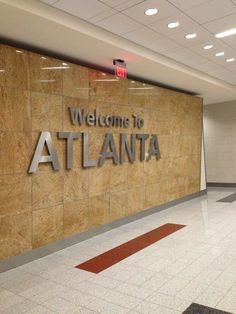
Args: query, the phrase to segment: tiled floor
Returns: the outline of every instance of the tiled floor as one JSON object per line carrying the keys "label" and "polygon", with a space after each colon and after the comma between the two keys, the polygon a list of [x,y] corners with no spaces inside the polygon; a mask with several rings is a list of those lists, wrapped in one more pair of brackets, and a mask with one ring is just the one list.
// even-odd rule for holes
{"label": "tiled floor", "polygon": [[[166,314],[180,314],[189,307],[191,303],[196,303],[236,314],[236,204],[216,202],[220,199],[236,191],[232,189],[219,189],[209,190],[208,195],[182,204],[139,220],[105,233],[46,257],[4,273],[0,274],[0,312],[5,314],[34,313],[77,313],[90,314],[95,313]],[[123,260],[98,274],[91,273],[73,267],[83,262],[166,223],[182,224],[187,226]]]}
{"label": "tiled floor", "polygon": [[231,314],[231,313],[223,311],[218,310],[194,303],[193,303],[182,313],[185,314],[217,314]]}
{"label": "tiled floor", "polygon": [[236,201],[236,193],[234,193],[232,194],[227,196],[222,199],[218,200],[220,202],[227,202],[231,203]]}
{"label": "tiled floor", "polygon": [[95,273],[99,273],[129,257],[134,254],[135,254],[139,251],[144,249],[171,234],[185,227],[185,225],[167,223],[159,227],[145,233],[107,251],[75,267],[80,269]]}

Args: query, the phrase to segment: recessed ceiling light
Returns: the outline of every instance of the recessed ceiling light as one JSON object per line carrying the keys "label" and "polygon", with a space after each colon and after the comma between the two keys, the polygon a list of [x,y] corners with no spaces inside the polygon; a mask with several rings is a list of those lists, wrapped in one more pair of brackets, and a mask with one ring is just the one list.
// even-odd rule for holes
{"label": "recessed ceiling light", "polygon": [[150,90],[154,88],[152,87],[130,87],[127,89],[132,90]]}
{"label": "recessed ceiling light", "polygon": [[213,48],[214,46],[211,44],[207,45],[206,45],[202,48],[206,50]]}
{"label": "recessed ceiling light", "polygon": [[192,39],[197,37],[197,34],[195,33],[190,33],[186,35],[185,38],[188,39]]}
{"label": "recessed ceiling light", "polygon": [[57,81],[55,80],[38,80],[38,82],[43,83],[49,83]]}
{"label": "recessed ceiling light", "polygon": [[61,64],[64,66],[68,66],[68,64],[64,62]]}
{"label": "recessed ceiling light", "polygon": [[235,35],[236,33],[236,28],[232,28],[234,29],[230,29],[216,34],[215,37],[218,38],[223,38],[228,36]]}
{"label": "recessed ceiling light", "polygon": [[45,70],[55,70],[68,69],[71,67],[67,66],[54,66],[56,67],[53,66],[51,67],[43,67],[40,69]]}
{"label": "recessed ceiling light", "polygon": [[20,50],[16,50],[17,53],[24,53]]}
{"label": "recessed ceiling light", "polygon": [[99,82],[117,82],[118,81],[117,77],[116,79],[97,79],[94,81]]}
{"label": "recessed ceiling light", "polygon": [[178,27],[179,26],[179,22],[177,21],[175,22],[171,22],[168,24],[168,28],[172,29]]}
{"label": "recessed ceiling light", "polygon": [[0,73],[4,73],[6,71],[4,69],[0,69]]}
{"label": "recessed ceiling light", "polygon": [[102,73],[102,76],[106,76],[106,73]]}
{"label": "recessed ceiling light", "polygon": [[136,83],[134,82],[136,81],[131,81],[132,84]]}
{"label": "recessed ceiling light", "polygon": [[91,90],[93,88],[89,87],[76,87],[76,89],[81,90]]}
{"label": "recessed ceiling light", "polygon": [[222,52],[217,53],[214,55],[217,57],[222,56],[226,53]]}
{"label": "recessed ceiling light", "polygon": [[47,58],[43,56],[41,56],[41,59],[46,60]]}
{"label": "recessed ceiling light", "polygon": [[150,16],[154,15],[158,13],[158,9],[156,8],[150,8],[146,10],[145,9],[145,14],[149,16]]}
{"label": "recessed ceiling light", "polygon": [[225,62],[232,62],[236,60],[234,58],[230,58],[225,60],[227,61]]}

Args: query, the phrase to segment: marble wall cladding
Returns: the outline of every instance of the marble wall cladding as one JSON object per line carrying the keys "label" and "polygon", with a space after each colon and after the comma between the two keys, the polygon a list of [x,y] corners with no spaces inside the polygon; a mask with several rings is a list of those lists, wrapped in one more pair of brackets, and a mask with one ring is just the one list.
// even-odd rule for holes
{"label": "marble wall cladding", "polygon": [[70,201],[74,201],[82,199],[85,199],[89,197],[89,186],[88,169],[82,169],[76,168],[64,174],[64,201],[66,202]]}
{"label": "marble wall cladding", "polygon": [[111,193],[110,196],[110,212],[111,220],[115,220],[126,216],[129,214],[127,210],[128,200],[128,191],[126,190],[122,191],[120,191]]}
{"label": "marble wall cladding", "polygon": [[46,57],[33,53],[29,53],[30,75],[30,87],[31,91],[44,93],[49,94],[54,94],[63,95],[63,73],[65,70],[62,65],[62,61],[51,58]]}
{"label": "marble wall cladding", "polygon": [[4,259],[8,257],[17,255],[23,252],[31,250],[33,246],[32,243],[32,227],[33,229],[32,220],[32,212],[27,212],[23,213],[9,215],[6,215],[0,218],[0,248],[1,246],[0,255],[0,259]]}
{"label": "marble wall cladding", "polygon": [[29,53],[20,49],[16,49],[5,45],[0,45],[0,70],[2,70],[0,73],[0,86],[9,87],[14,88],[12,89],[29,90],[30,88],[29,63]]}
{"label": "marble wall cladding", "polygon": [[[199,191],[200,187],[200,155],[202,124],[202,100],[198,98],[140,82],[118,79],[112,75],[78,65],[8,46],[0,45],[0,218],[0,259],[4,259],[93,228]],[[107,160],[102,167],[84,169],[82,165],[82,138],[73,141],[73,169],[66,170],[66,141],[58,138],[58,131],[85,132],[89,133],[89,158],[97,160],[100,155],[105,133],[113,133],[115,143],[119,154],[120,133],[138,133],[157,134],[162,158],[155,160],[140,162],[140,140],[136,142],[136,162],[130,163],[127,157],[122,165],[113,165],[112,160]],[[133,120],[128,128],[121,127],[73,126],[68,109],[69,106],[82,109],[87,113],[96,109],[102,114],[122,115],[131,118],[134,113],[144,118],[144,127],[140,129],[134,128]],[[60,164],[60,171],[54,171],[49,163],[40,165],[37,172],[30,175],[28,171],[35,147],[41,131],[50,131]],[[46,147],[43,154],[48,154]]]}
{"label": "marble wall cladding", "polygon": [[64,177],[62,172],[55,172],[51,173],[45,172],[41,172],[32,177],[32,204],[33,210],[37,210],[43,208],[48,208],[46,207],[62,204],[63,200],[64,182]]}
{"label": "marble wall cladding", "polygon": [[90,197],[89,200],[89,212],[87,212],[91,227],[94,227],[105,224],[111,221],[110,212],[110,194],[108,193],[106,194],[101,195],[94,197]]}
{"label": "marble wall cladding", "polygon": [[53,132],[60,130],[62,130],[63,126],[63,114],[62,97],[57,95],[44,94],[40,93],[31,93],[31,113],[32,131],[42,131],[47,130]]}
{"label": "marble wall cladding", "polygon": [[[1,104],[0,109],[0,131],[20,131],[22,132],[27,131],[31,131],[31,118],[30,113],[31,109],[30,104],[30,92],[26,90],[21,90],[13,88],[8,88],[0,85],[0,100]],[[0,77],[4,75],[5,72],[1,72]]]}
{"label": "marble wall cladding", "polygon": [[34,248],[40,247],[49,243],[62,239],[63,235],[63,205],[58,206],[50,207],[38,210],[33,212],[33,228],[32,232],[33,234],[33,238],[32,243]]}
{"label": "marble wall cladding", "polygon": [[91,226],[90,218],[91,214],[89,211],[89,199],[79,200],[81,201],[68,202],[64,203],[63,222],[63,228],[64,236],[67,236],[82,232],[87,230],[92,227]]}
{"label": "marble wall cladding", "polygon": [[32,200],[31,191],[32,181],[30,176],[14,174],[15,175],[1,175],[0,178],[0,217],[12,215],[27,211],[32,211]]}

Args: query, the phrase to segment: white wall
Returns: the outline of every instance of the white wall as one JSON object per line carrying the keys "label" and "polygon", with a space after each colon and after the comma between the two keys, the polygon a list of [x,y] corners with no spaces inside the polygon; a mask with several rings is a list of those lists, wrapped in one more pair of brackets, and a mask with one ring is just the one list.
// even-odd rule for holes
{"label": "white wall", "polygon": [[213,104],[204,106],[204,132],[205,142],[206,166],[207,182],[232,183],[236,183],[236,100],[232,102]]}
{"label": "white wall", "polygon": [[206,175],[205,160],[204,143],[204,139],[202,135],[202,140],[201,157],[201,174],[200,191],[207,189],[206,188]]}

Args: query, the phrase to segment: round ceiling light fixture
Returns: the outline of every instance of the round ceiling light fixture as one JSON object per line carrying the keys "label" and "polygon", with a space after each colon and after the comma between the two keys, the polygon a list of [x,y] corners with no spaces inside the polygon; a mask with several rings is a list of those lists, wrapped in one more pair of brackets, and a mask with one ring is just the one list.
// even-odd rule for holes
{"label": "round ceiling light fixture", "polygon": [[146,10],[145,11],[144,13],[148,16],[151,16],[157,14],[158,13],[158,9],[156,8],[150,8]]}
{"label": "round ceiling light fixture", "polygon": [[177,27],[181,24],[177,21],[175,22],[171,22],[168,24],[168,28],[172,29]]}
{"label": "round ceiling light fixture", "polygon": [[214,47],[213,44],[208,44],[210,45],[205,45],[203,48],[203,49],[208,50],[213,48]]}
{"label": "round ceiling light fixture", "polygon": [[217,57],[219,57],[224,55],[226,53],[223,52],[219,52],[214,55]]}
{"label": "round ceiling light fixture", "polygon": [[188,33],[190,34],[186,34],[185,37],[187,39],[192,39],[197,37],[197,34],[195,33]]}
{"label": "round ceiling light fixture", "polygon": [[225,62],[229,62],[227,63],[235,61],[235,58],[230,58],[225,60],[227,61]]}

